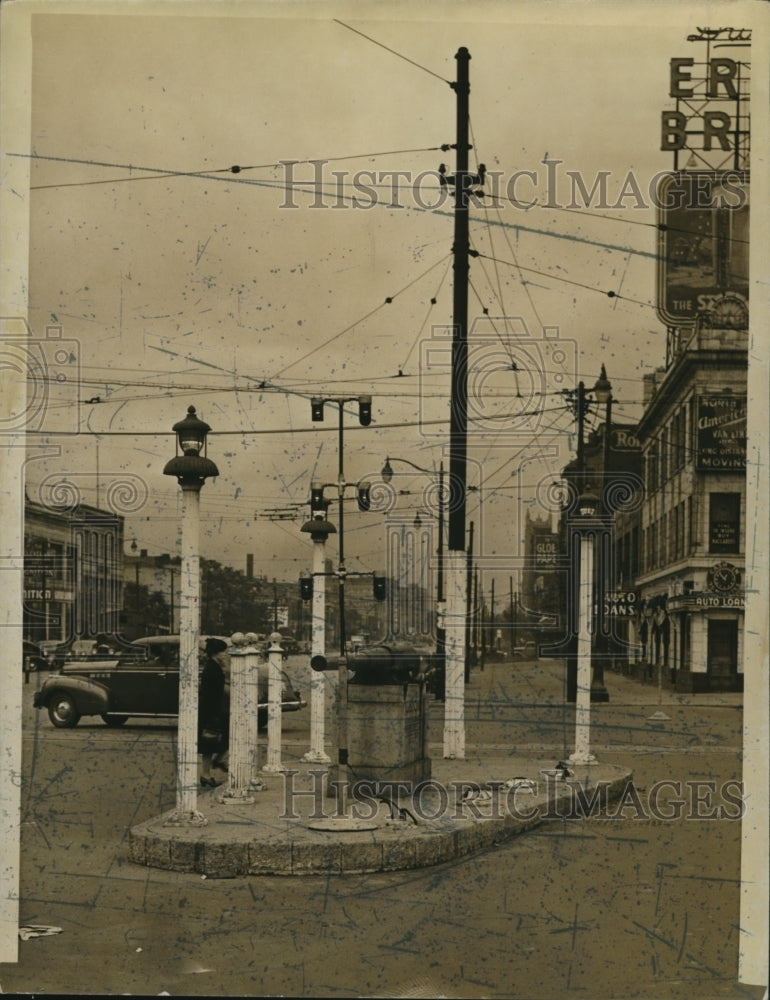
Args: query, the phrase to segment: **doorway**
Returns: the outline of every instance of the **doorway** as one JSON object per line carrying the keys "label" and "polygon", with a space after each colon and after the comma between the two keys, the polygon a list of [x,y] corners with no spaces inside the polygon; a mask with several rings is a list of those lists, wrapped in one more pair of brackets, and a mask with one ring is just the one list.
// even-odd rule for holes
{"label": "doorway", "polygon": [[714,680],[723,679],[727,680],[734,678],[737,673],[738,641],[738,620],[730,620],[708,619],[708,673]]}

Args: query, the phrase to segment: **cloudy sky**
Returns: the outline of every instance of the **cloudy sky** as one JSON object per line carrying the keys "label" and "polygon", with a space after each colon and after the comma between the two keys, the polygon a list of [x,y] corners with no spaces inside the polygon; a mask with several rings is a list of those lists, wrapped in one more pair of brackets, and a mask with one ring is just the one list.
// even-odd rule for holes
{"label": "cloudy sky", "polygon": [[[670,58],[703,54],[686,36],[704,23],[751,26],[758,4],[313,3],[43,4],[29,9],[30,129],[28,148],[10,149],[13,170],[29,170],[29,323],[37,339],[57,329],[79,372],[47,392],[26,465],[30,495],[47,498],[64,482],[93,504],[121,503],[127,539],[152,552],[179,551],[178,486],[161,472],[175,448],[170,429],[192,404],[212,428],[208,452],[221,471],[202,491],[202,554],[242,568],[252,552],[257,573],[292,580],[311,565],[308,538],[300,534],[311,481],[337,478],[337,406],[327,406],[324,424],[311,423],[310,397],[372,396],[373,424],[360,429],[354,403],[344,411],[344,478],[377,482],[386,455],[402,457],[431,470],[448,461],[449,329],[452,319],[453,201],[437,181],[439,164],[454,167],[455,103],[456,52],[470,50],[471,167],[486,164],[488,196],[471,209],[471,343],[468,518],[476,526],[476,548],[503,584],[515,570],[525,512],[547,515],[554,477],[575,452],[575,426],[560,390],[594,383],[604,362],[615,392],[614,418],[631,421],[640,411],[643,375],[665,362],[666,331],[656,314],[654,177],[674,165],[671,153],[660,152],[660,112],[674,106],[668,94]],[[351,570],[383,570],[383,513],[359,513],[350,490],[345,542]],[[430,479],[395,463],[395,513],[412,516]],[[601,178],[605,200],[580,198]]]}

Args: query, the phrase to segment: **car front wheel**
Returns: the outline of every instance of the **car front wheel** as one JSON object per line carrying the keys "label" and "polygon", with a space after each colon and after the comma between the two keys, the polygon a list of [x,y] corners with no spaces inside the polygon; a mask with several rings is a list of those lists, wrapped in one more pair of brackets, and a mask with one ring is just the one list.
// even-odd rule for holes
{"label": "car front wheel", "polygon": [[48,711],[49,717],[53,725],[58,728],[71,728],[77,725],[80,718],[80,714],[72,697],[65,692],[55,692],[50,698],[48,704]]}
{"label": "car front wheel", "polygon": [[104,714],[101,717],[105,724],[110,727],[116,728],[122,726],[126,723],[128,716],[124,715]]}

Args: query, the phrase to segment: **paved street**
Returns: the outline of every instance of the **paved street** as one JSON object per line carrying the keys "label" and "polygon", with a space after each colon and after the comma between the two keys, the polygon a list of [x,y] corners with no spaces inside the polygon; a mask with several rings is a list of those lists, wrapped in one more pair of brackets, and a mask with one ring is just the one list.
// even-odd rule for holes
{"label": "paved street", "polygon": [[[3,992],[221,995],[522,997],[554,1000],[575,992],[591,998],[761,998],[762,991],[737,984],[740,825],[722,790],[740,778],[741,718],[740,695],[681,696],[608,672],[611,703],[595,706],[592,747],[601,761],[632,767],[638,796],[616,816],[550,822],[481,854],[421,871],[328,877],[210,879],[135,866],[126,861],[127,829],[174,805],[174,726],[130,721],[121,731],[88,720],[72,730],[58,730],[30,706],[37,677],[25,687],[21,894],[22,922],[60,926],[61,934],[20,942],[20,963],[0,967]],[[562,758],[574,740],[574,712],[561,704],[562,666],[556,661],[487,664],[467,686],[467,745]],[[283,717],[285,753],[299,755],[308,747],[308,710]],[[433,756],[441,754],[442,706],[434,702],[428,731]],[[649,791],[663,781],[680,782],[661,793],[656,814],[649,811]],[[289,666],[300,679],[303,659],[293,658]],[[716,815],[721,807],[723,819],[685,818],[690,814]]]}

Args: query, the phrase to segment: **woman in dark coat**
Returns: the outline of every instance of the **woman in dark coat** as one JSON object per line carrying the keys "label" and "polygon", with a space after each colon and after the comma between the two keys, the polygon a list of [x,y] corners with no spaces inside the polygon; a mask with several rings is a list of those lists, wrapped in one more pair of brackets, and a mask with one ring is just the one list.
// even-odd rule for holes
{"label": "woman in dark coat", "polygon": [[198,751],[202,757],[202,765],[201,786],[215,787],[220,784],[211,774],[212,766],[222,766],[214,762],[215,756],[219,761],[226,753],[229,746],[229,702],[228,679],[217,655],[227,650],[227,643],[220,639],[208,638],[205,647],[206,657],[199,683],[198,712]]}

